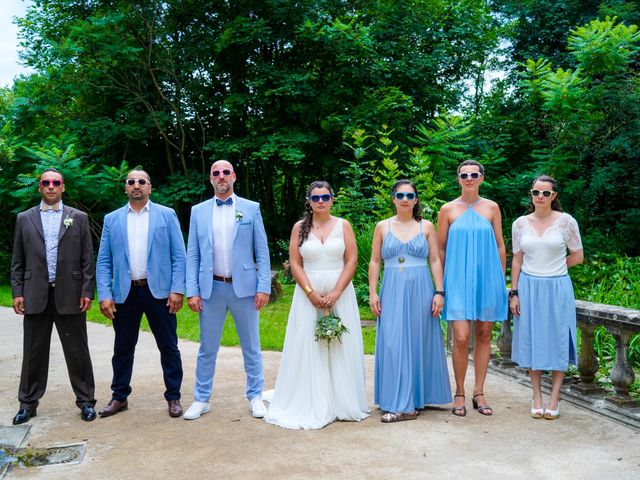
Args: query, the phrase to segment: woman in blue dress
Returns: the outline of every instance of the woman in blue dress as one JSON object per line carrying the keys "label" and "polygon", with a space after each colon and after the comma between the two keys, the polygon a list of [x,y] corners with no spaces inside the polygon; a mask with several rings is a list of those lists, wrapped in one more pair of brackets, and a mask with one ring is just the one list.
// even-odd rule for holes
{"label": "woman in blue dress", "polygon": [[484,384],[490,359],[493,322],[507,320],[507,293],[505,283],[506,255],[502,231],[502,222],[500,208],[495,202],[479,196],[479,190],[484,178],[484,168],[478,161],[468,160],[461,163],[458,168],[458,182],[462,190],[459,197],[441,207],[438,219],[438,241],[441,258],[444,264],[444,288],[447,293],[443,317],[452,324],[453,344],[452,360],[456,385],[452,414],[462,417],[466,416],[465,395],[465,378],[468,365],[468,356],[472,323],[475,335],[473,356],[474,360],[475,380],[471,403],[482,415],[492,415],[493,411],[484,398]]}
{"label": "woman in blue dress", "polygon": [[[548,176],[540,176],[532,184],[530,209],[529,214],[518,218],[512,225],[513,258],[512,265],[512,289],[510,293],[510,307],[514,317],[512,359],[522,367],[529,369],[533,393],[530,415],[534,418],[556,419],[559,415],[560,389],[569,363],[576,365],[576,308],[573,287],[567,272],[570,267],[582,263],[584,256],[578,224],[569,214],[563,213],[558,199],[556,180]],[[552,389],[547,409],[542,408],[541,378],[543,369],[552,371]]]}
{"label": "woman in blue dress", "polygon": [[[451,396],[444,344],[439,319],[444,303],[442,269],[437,248],[437,235],[432,222],[423,220],[416,188],[410,180],[399,180],[393,187],[393,200],[396,210],[396,215],[377,224],[374,233],[369,271],[370,309],[378,319],[376,340],[374,401],[384,413],[380,421],[387,423],[415,419],[418,415],[418,410],[429,404],[446,404],[451,402]],[[377,292],[382,260],[384,267],[380,297]],[[431,273],[436,286],[435,293]]]}

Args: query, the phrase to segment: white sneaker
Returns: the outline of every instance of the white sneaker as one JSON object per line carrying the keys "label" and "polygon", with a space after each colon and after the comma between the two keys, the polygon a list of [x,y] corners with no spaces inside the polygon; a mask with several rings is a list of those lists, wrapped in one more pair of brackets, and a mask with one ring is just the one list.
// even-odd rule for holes
{"label": "white sneaker", "polygon": [[192,420],[200,418],[204,414],[210,412],[210,407],[208,402],[202,402],[194,401],[184,414],[183,417],[186,420]]}
{"label": "white sneaker", "polygon": [[265,404],[263,402],[261,397],[256,397],[249,401],[250,407],[253,417],[258,418],[262,418],[266,415],[267,411]]}

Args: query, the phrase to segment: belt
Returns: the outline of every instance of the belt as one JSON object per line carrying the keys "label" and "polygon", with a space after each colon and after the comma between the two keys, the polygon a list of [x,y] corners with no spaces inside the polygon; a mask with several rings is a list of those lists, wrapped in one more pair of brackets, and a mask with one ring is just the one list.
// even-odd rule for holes
{"label": "belt", "polygon": [[140,279],[138,280],[132,280],[132,285],[136,287],[143,287],[148,285],[147,279]]}
{"label": "belt", "polygon": [[226,283],[232,283],[232,277],[226,277],[217,275],[213,275],[213,278],[214,280]]}
{"label": "belt", "polygon": [[49,284],[49,288],[55,288],[56,285],[55,282],[50,282]]}

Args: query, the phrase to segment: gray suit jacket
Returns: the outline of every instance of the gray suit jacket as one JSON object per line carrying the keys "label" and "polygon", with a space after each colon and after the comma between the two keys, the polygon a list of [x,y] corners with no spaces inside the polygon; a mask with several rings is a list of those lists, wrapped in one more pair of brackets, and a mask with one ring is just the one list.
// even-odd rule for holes
{"label": "gray suit jacket", "polygon": [[[95,270],[93,259],[93,250],[88,218],[87,214],[64,204],[58,240],[58,248],[56,272],[55,303],[58,314],[80,314],[80,297],[94,298]],[[48,297],[48,274],[45,249],[44,233],[38,205],[17,215],[11,270],[12,297],[24,297],[25,314],[39,314],[46,309]],[[65,226],[65,219],[69,219],[70,226]]]}

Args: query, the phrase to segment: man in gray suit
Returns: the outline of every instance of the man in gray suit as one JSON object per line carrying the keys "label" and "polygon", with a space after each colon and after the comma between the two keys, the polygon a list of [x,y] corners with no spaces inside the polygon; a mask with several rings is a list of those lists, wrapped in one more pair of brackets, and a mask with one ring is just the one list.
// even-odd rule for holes
{"label": "man in gray suit", "polygon": [[76,396],[76,404],[81,410],[81,418],[87,422],[96,419],[94,391],[95,387],[91,359],[89,354],[86,323],[86,311],[90,308],[94,293],[95,268],[93,262],[93,250],[87,214],[63,204],[61,200],[65,188],[63,175],[55,169],[47,169],[40,176],[38,189],[42,198],[39,205],[19,214],[16,223],[11,270],[11,280],[14,312],[24,316],[23,360],[19,392],[20,409],[12,421],[14,425],[24,423],[36,415],[38,404],[46,389],[52,328],[55,323],[61,342],[72,387]]}

